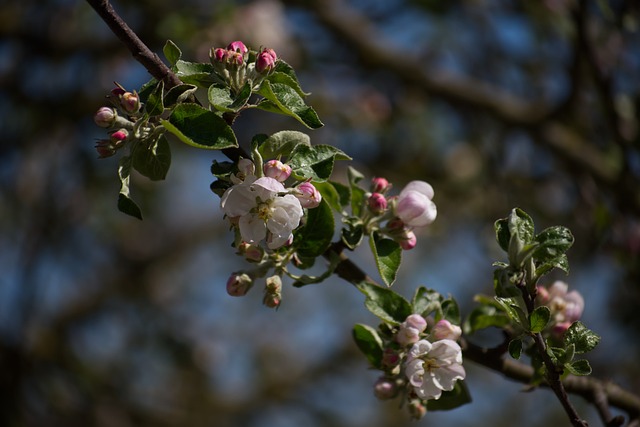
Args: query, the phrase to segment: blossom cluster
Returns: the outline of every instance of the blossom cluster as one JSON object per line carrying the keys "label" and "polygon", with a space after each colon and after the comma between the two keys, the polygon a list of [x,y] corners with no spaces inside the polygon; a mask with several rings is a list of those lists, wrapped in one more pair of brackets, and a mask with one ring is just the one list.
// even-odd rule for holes
{"label": "blossom cluster", "polygon": [[462,350],[457,341],[461,335],[461,328],[445,319],[435,322],[433,318],[426,319],[418,314],[411,314],[401,325],[392,331],[391,339],[385,342],[382,364],[384,369],[384,375],[379,378],[374,386],[374,395],[380,399],[391,399],[401,395],[407,399],[409,411],[415,419],[421,418],[426,412],[426,401],[440,399],[443,393],[454,389],[457,381],[465,379],[466,373],[462,363]]}
{"label": "blossom cluster", "polygon": [[94,115],[94,122],[99,126],[109,130],[109,138],[99,140],[95,147],[100,159],[112,156],[128,142],[133,136],[136,119],[141,107],[140,98],[136,91],[130,92],[125,89],[116,82],[116,86],[111,92],[109,99],[112,105],[100,107]]}
{"label": "blossom cluster", "polygon": [[385,178],[377,177],[372,179],[370,190],[367,199],[367,205],[369,213],[374,216],[374,220],[379,223],[387,221],[380,231],[400,244],[403,250],[413,249],[417,243],[417,239],[414,229],[424,227],[430,224],[437,218],[437,208],[433,201],[434,193],[433,187],[427,182],[416,180],[408,183],[396,197],[387,195],[392,186]]}
{"label": "blossom cluster", "polygon": [[550,325],[552,334],[560,338],[570,326],[581,318],[584,307],[584,300],[581,294],[577,290],[568,291],[568,284],[559,280],[552,283],[548,288],[543,286],[538,286],[537,291],[536,304],[547,306],[551,312],[551,320]]}
{"label": "blossom cluster", "polygon": [[254,55],[242,41],[233,41],[225,48],[212,48],[209,54],[211,63],[217,73],[232,90],[235,94],[239,93],[246,83],[250,81],[252,88],[257,87],[264,78],[274,70],[278,58],[276,53],[273,49],[267,48],[263,48]]}

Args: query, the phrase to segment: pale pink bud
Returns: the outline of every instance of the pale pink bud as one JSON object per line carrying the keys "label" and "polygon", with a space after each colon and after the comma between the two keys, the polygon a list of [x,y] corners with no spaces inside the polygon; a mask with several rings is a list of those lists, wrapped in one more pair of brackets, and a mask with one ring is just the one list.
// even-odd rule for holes
{"label": "pale pink bud", "polygon": [[429,184],[423,181],[412,181],[402,190],[397,199],[396,214],[408,227],[420,227],[425,226],[433,222],[437,215],[437,211],[436,206],[432,200],[434,194],[433,189]]}
{"label": "pale pink bud", "polygon": [[290,166],[283,163],[279,160],[273,159],[275,160],[270,160],[263,165],[264,172],[267,177],[273,178],[280,182],[284,182],[288,179],[292,172],[292,168]]}
{"label": "pale pink bud", "polygon": [[253,280],[248,274],[244,273],[239,274],[234,272],[229,278],[226,284],[226,288],[227,292],[230,296],[244,296],[249,290],[253,284]]}
{"label": "pale pink bud", "polygon": [[406,230],[403,234],[398,240],[398,242],[403,250],[410,250],[414,248],[417,244],[417,238],[414,232],[410,230]]}
{"label": "pale pink bud", "polygon": [[383,213],[387,208],[387,201],[385,197],[380,193],[375,192],[368,199],[368,205],[371,212],[377,215]]}
{"label": "pale pink bud", "polygon": [[539,285],[537,287],[536,286],[537,294],[536,298],[538,303],[542,305],[545,305],[550,299],[550,295],[548,290],[543,286]]}
{"label": "pale pink bud", "polygon": [[456,341],[460,338],[462,332],[460,327],[456,325],[451,324],[448,320],[442,319],[436,323],[432,331],[432,336],[434,340],[438,340],[447,339],[451,340]]}
{"label": "pale pink bud", "polygon": [[412,327],[416,329],[420,332],[422,332],[426,329],[427,325],[427,321],[421,315],[417,314],[410,314],[406,319],[404,323],[405,324],[410,327]]}
{"label": "pale pink bud", "polygon": [[396,340],[400,345],[405,346],[416,343],[420,339],[419,334],[420,336],[420,332],[418,329],[408,326],[403,322],[400,327],[400,328],[396,335]]}
{"label": "pale pink bud", "polygon": [[238,162],[238,169],[240,174],[244,177],[255,174],[255,165],[252,160],[251,160],[247,158],[241,158]]}
{"label": "pale pink bud", "polygon": [[371,191],[375,193],[383,193],[387,191],[391,186],[387,179],[380,177],[374,177],[371,182]]}
{"label": "pale pink bud", "polygon": [[117,116],[116,110],[110,107],[105,106],[99,109],[94,116],[94,120],[97,125],[101,127],[106,128],[112,127],[115,123]]}
{"label": "pale pink bud", "polygon": [[243,255],[247,261],[254,262],[260,262],[262,259],[264,251],[260,246],[252,244],[245,242],[241,242],[238,248],[239,253]]}
{"label": "pale pink bud", "polygon": [[228,55],[228,51],[227,49],[219,48],[212,48],[210,52],[210,57],[213,63],[214,62],[222,63],[226,62]]}
{"label": "pale pink bud", "polygon": [[275,68],[275,64],[277,60],[277,55],[273,49],[265,49],[259,53],[256,59],[256,65],[255,65],[257,73],[268,73]]}
{"label": "pale pink bud", "polygon": [[584,308],[584,300],[580,293],[576,290],[566,293],[565,299],[566,305],[564,313],[566,321],[571,322],[576,321],[580,319]]}
{"label": "pale pink bud", "polygon": [[296,192],[293,194],[299,199],[300,203],[303,208],[313,208],[317,207],[320,203],[322,199],[321,195],[317,189],[309,182],[304,182],[296,187]]}
{"label": "pale pink bud", "polygon": [[244,55],[248,53],[248,49],[245,44],[241,41],[232,41],[227,47],[228,50],[239,53],[242,55]]}
{"label": "pale pink bud", "polygon": [[391,399],[397,396],[398,392],[398,388],[394,382],[381,376],[374,385],[374,394],[378,399],[385,400]]}
{"label": "pale pink bud", "polygon": [[131,114],[135,113],[139,110],[141,105],[140,100],[137,93],[126,92],[120,96],[120,105],[127,113]]}
{"label": "pale pink bud", "polygon": [[408,409],[410,414],[413,419],[418,420],[422,418],[426,415],[427,409],[421,402],[420,400],[414,399],[409,402]]}
{"label": "pale pink bud", "polygon": [[562,337],[567,330],[568,330],[572,323],[573,322],[565,321],[564,322],[556,323],[552,328],[552,329],[551,333],[557,337]]}

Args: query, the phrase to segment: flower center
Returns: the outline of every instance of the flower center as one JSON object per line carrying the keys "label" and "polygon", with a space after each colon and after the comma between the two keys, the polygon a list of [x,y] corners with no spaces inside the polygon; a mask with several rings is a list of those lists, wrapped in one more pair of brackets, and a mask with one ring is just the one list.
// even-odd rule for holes
{"label": "flower center", "polygon": [[424,363],[423,367],[425,371],[430,373],[437,369],[441,368],[438,364],[436,359],[430,358],[423,358]]}
{"label": "flower center", "polygon": [[271,217],[272,207],[271,209],[271,204],[272,200],[268,200],[264,202],[258,200],[257,209],[257,214],[259,218],[266,221],[267,220]]}

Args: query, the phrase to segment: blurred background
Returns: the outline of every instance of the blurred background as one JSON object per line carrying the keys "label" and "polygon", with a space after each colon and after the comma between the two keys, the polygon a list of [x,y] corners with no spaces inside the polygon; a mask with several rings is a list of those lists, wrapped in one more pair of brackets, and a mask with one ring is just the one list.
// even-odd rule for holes
{"label": "blurred background", "polygon": [[[409,416],[394,402],[377,402],[371,388],[377,377],[350,340],[353,323],[377,323],[364,308],[361,293],[338,279],[301,289],[285,287],[279,312],[262,307],[259,289],[240,299],[227,296],[224,285],[229,274],[246,266],[230,247],[231,238],[215,195],[209,190],[211,161],[222,156],[172,142],[173,164],[166,181],[157,184],[134,175],[133,196],[143,207],[144,222],[117,212],[117,158],[98,160],[93,146],[104,134],[92,117],[116,82],[133,91],[150,78],[85,1],[67,0],[20,0],[0,3],[0,376],[0,426],[354,426],[409,426]],[[552,225],[566,225],[577,237],[570,254],[571,276],[558,275],[586,297],[585,323],[604,338],[590,357],[595,375],[640,393],[639,345],[640,262],[640,4],[631,0],[569,1],[308,0],[204,1],[139,0],[114,2],[114,7],[149,46],[159,54],[167,38],[179,45],[186,60],[207,61],[209,48],[240,39],[252,47],[269,46],[294,67],[325,127],[310,134],[314,143],[332,143],[348,153],[366,177],[385,176],[399,189],[411,179],[427,180],[435,187],[439,219],[420,235],[417,248],[405,254],[396,290],[409,297],[420,284],[454,296],[468,314],[475,294],[491,292],[492,262],[503,259],[493,236],[493,222],[517,206],[531,214],[539,230]],[[449,423],[460,426],[569,425],[559,404],[548,390],[524,393],[522,385],[468,363],[468,384],[475,402],[454,411],[429,413],[419,424]],[[245,147],[253,134],[300,128],[293,120],[250,111],[234,127]],[[576,396],[572,399],[591,425],[600,425],[596,412]],[[352,257],[370,274],[376,272],[370,255],[358,250]]]}

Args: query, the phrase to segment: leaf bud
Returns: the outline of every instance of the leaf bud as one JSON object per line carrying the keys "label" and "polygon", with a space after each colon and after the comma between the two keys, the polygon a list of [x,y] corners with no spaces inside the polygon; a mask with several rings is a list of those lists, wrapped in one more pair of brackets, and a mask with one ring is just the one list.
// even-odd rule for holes
{"label": "leaf bud", "polygon": [[108,128],[113,127],[116,121],[117,117],[117,113],[115,109],[110,107],[103,106],[98,110],[94,116],[94,120],[97,125],[104,128]]}

